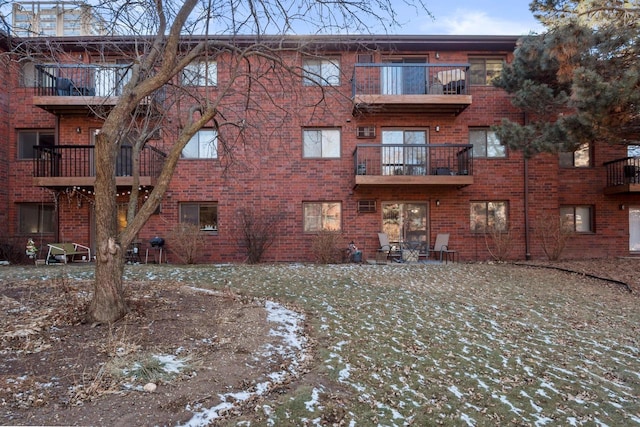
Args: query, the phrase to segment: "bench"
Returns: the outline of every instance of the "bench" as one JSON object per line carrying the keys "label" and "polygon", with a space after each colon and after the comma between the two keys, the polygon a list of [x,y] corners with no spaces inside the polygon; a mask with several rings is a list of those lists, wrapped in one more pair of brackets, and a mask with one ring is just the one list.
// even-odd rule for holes
{"label": "bench", "polygon": [[46,259],[46,264],[61,262],[65,264],[76,261],[77,256],[81,257],[78,261],[86,262],[91,260],[90,249],[89,247],[76,243],[52,243],[48,244],[49,250]]}

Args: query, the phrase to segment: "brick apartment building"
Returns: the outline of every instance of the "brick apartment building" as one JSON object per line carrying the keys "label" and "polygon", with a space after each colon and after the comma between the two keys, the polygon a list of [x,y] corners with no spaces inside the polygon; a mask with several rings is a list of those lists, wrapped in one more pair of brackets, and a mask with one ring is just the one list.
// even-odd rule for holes
{"label": "brick apartment building", "polygon": [[[165,237],[181,221],[199,223],[206,242],[197,262],[242,262],[247,252],[238,243],[242,233],[238,210],[248,208],[262,218],[278,218],[273,242],[263,261],[313,261],[312,244],[320,230],[339,232],[345,242],[355,241],[366,259],[375,258],[379,243],[377,232],[385,231],[392,241],[433,243],[438,233],[450,233],[449,247],[457,251],[461,261],[490,260],[483,226],[496,223],[510,230],[510,259],[545,258],[539,239],[544,218],[565,218],[575,230],[563,254],[564,258],[614,257],[640,253],[640,162],[637,147],[616,147],[595,143],[574,153],[543,154],[526,161],[521,153],[510,151],[501,145],[490,128],[506,118],[522,123],[526,117],[511,105],[508,94],[490,84],[505,60],[510,62],[518,39],[514,36],[341,36],[314,39],[318,50],[308,58],[293,49],[287,59],[309,73],[272,88],[275,105],[266,102],[262,114],[273,119],[247,123],[245,143],[221,151],[203,143],[225,137],[226,128],[205,128],[187,145],[160,207],[139,234],[143,252],[152,236]],[[105,37],[58,37],[70,63],[51,66],[34,59],[18,58],[2,69],[0,83],[0,179],[0,234],[20,241],[32,238],[40,247],[52,242],[75,242],[94,246],[92,141],[101,124],[92,111],[108,97],[120,95],[112,77],[126,75],[126,66],[112,56],[108,65],[91,53],[104,49]],[[152,188],[163,153],[177,124],[168,119],[158,137],[150,141],[142,152],[141,199]],[[119,221],[126,221],[124,208],[130,188],[130,162],[125,146],[117,164],[118,181]],[[227,76],[223,56],[210,63],[206,73],[211,85],[222,84]],[[242,97],[230,99],[222,113],[243,118]],[[199,84],[185,74],[181,83],[191,86]],[[171,240],[165,241],[171,263]],[[315,103],[324,93],[326,104]],[[295,45],[300,39],[292,37],[287,41]]]}

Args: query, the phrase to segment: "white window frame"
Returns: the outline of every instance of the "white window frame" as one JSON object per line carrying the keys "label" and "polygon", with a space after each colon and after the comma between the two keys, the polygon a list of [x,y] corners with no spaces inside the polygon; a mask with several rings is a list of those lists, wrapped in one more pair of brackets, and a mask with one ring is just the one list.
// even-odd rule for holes
{"label": "white window frame", "polygon": [[211,87],[217,87],[217,61],[198,60],[190,63],[183,69],[181,82],[183,86],[202,87],[206,86]]}
{"label": "white window frame", "polygon": [[336,159],[341,157],[341,129],[337,128],[310,128],[306,129],[303,129],[303,158],[331,158]]}
{"label": "white window frame", "polygon": [[338,201],[330,202],[303,202],[303,229],[305,233],[332,232],[340,232],[342,229],[342,203]]}
{"label": "white window frame", "polygon": [[186,159],[218,159],[218,135],[216,130],[211,128],[207,128],[205,129],[201,129],[194,135],[183,149],[182,151],[181,158]]}
{"label": "white window frame", "polygon": [[[469,128],[469,144],[473,145],[473,158],[485,158],[489,159],[498,158],[507,158],[507,151],[505,146],[501,144],[496,132],[491,130],[490,128],[477,127],[475,128]],[[483,141],[474,141],[474,134],[482,137]]]}
{"label": "white window frame", "polygon": [[308,86],[341,86],[341,75],[340,58],[305,58],[303,61],[303,85]]}

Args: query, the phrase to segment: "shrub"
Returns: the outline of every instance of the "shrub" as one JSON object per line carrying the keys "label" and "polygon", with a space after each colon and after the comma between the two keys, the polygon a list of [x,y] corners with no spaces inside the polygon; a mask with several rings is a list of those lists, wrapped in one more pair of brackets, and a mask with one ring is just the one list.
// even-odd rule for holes
{"label": "shrub", "polygon": [[559,259],[564,249],[569,238],[573,233],[568,220],[552,213],[545,213],[536,223],[537,235],[540,240],[542,248],[549,261],[555,261]]}
{"label": "shrub", "polygon": [[240,227],[242,234],[239,240],[238,244],[246,250],[248,263],[253,264],[260,262],[265,252],[273,243],[277,235],[277,227],[281,217],[278,215],[258,215],[251,209],[242,209],[238,211],[238,219],[240,222]]}
{"label": "shrub", "polygon": [[198,225],[189,223],[180,223],[170,231],[169,235],[171,242],[172,251],[184,264],[194,264],[198,253],[201,252],[204,246],[204,236]]}
{"label": "shrub", "polygon": [[336,263],[342,261],[344,252],[343,247],[346,247],[341,235],[335,232],[321,231],[314,238],[312,244],[312,251],[317,263],[324,264]]}
{"label": "shrub", "polygon": [[508,256],[512,248],[513,242],[513,234],[511,228],[510,228],[503,224],[494,224],[486,228],[484,232],[485,243],[488,251],[494,260],[499,261],[504,261]]}

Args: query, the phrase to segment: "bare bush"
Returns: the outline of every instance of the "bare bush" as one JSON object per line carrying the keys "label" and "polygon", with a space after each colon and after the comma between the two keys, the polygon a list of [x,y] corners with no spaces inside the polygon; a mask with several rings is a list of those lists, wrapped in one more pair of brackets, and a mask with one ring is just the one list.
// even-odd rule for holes
{"label": "bare bush", "polygon": [[346,246],[341,235],[335,232],[321,231],[314,238],[312,244],[312,249],[316,262],[323,264],[339,263],[343,259],[344,249],[341,249]]}
{"label": "bare bush", "polygon": [[172,251],[184,264],[195,264],[197,253],[201,252],[204,246],[204,236],[198,225],[189,223],[181,223],[174,227],[169,234]]}
{"label": "bare bush", "polygon": [[503,223],[498,224],[494,224],[484,229],[484,233],[485,243],[488,251],[494,260],[498,261],[502,261],[506,260],[512,248],[514,236],[512,230]]}
{"label": "bare bush", "polygon": [[[0,240],[0,261],[8,261],[12,264],[21,264],[29,262],[33,264],[33,260],[28,258],[25,251],[28,239],[24,237],[2,237]],[[42,254],[43,248],[38,246],[36,241],[36,247],[37,251],[34,256],[38,256],[38,253]]]}
{"label": "bare bush", "polygon": [[569,238],[573,233],[569,220],[552,213],[546,213],[536,221],[537,234],[545,254],[550,261],[555,261],[559,259],[564,249]]}
{"label": "bare bush", "polygon": [[242,234],[239,240],[239,245],[245,249],[247,253],[247,263],[254,264],[260,262],[265,252],[273,243],[277,235],[277,226],[280,221],[280,215],[258,215],[251,209],[242,209],[238,211],[238,217]]}

